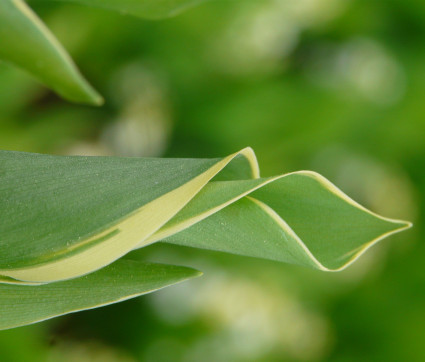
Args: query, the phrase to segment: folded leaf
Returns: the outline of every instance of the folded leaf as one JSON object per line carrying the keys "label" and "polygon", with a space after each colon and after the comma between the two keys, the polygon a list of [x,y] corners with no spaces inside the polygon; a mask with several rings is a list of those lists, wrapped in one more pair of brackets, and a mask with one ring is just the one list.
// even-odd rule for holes
{"label": "folded leaf", "polygon": [[71,2],[118,11],[123,14],[128,14],[143,18],[156,19],[167,17],[175,15],[188,8],[207,1],[209,0],[53,0],[56,1]]}
{"label": "folded leaf", "polygon": [[0,284],[0,330],[16,327],[37,322],[61,315],[86,309],[94,308],[122,301],[155,291],[162,288],[200,275],[198,271],[189,268],[176,266],[136,262],[127,260],[121,260],[103,269],[84,277],[71,280],[37,286],[25,286],[5,284]]}
{"label": "folded leaf", "polygon": [[98,105],[103,102],[102,98],[82,76],[65,50],[53,35],[23,0],[1,0],[0,5],[0,59],[11,63],[25,70],[66,99],[77,102]]}
{"label": "folded leaf", "polygon": [[310,171],[300,171],[272,178],[251,180],[243,183],[239,181],[211,182],[174,218],[149,239],[150,242],[161,240],[176,244],[228,252],[314,267],[326,271],[337,271],[347,267],[372,245],[387,236],[407,228],[411,225],[402,221],[387,219],[370,212],[350,199],[327,180],[318,174]]}
{"label": "folded leaf", "polygon": [[5,151],[0,151],[0,221],[0,274],[10,283],[43,283],[79,277],[106,266],[132,250],[162,240],[173,243],[265,258],[315,267],[324,270],[338,270],[347,266],[369,247],[386,236],[410,227],[410,223],[381,217],[358,205],[320,175],[306,170],[272,178],[260,178],[255,154],[248,148],[222,159],[162,159],[64,156],[54,156]]}
{"label": "folded leaf", "polygon": [[174,159],[56,156],[7,151],[0,151],[0,329],[10,328],[39,321],[70,312],[97,307],[140,295],[197,275],[196,271],[186,268],[117,260],[130,251],[159,241],[293,263],[328,271],[344,269],[378,240],[412,226],[407,222],[385,218],[370,212],[352,200],[320,175],[309,171],[301,171],[270,178],[260,178],[256,158],[250,147],[222,159]]}

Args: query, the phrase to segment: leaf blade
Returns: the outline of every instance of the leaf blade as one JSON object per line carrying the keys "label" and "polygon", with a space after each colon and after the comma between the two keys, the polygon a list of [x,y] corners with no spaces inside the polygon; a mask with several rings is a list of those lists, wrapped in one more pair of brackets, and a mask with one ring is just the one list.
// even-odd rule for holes
{"label": "leaf blade", "polygon": [[[132,250],[160,240],[198,247],[231,252],[317,267],[322,270],[339,270],[348,264],[376,241],[399,230],[410,227],[409,223],[382,218],[358,205],[321,176],[307,170],[265,179],[259,178],[257,161],[251,149],[245,149],[222,159],[200,160],[172,159],[168,160],[53,156],[0,152],[0,167],[6,171],[0,187],[0,196],[7,207],[1,210],[3,223],[0,251],[4,256],[0,263],[0,275],[27,283],[50,282],[78,277],[104,267]],[[267,230],[260,234],[261,225],[251,228],[249,233],[244,232],[244,218],[238,219],[233,215],[249,212],[252,207],[256,209],[252,223],[267,217],[263,222],[278,225],[275,240],[285,239],[269,250],[254,239],[268,239]],[[239,231],[235,233],[228,229],[221,230],[215,220],[223,215]],[[43,212],[43,225],[22,220],[31,208],[35,204],[30,220],[39,221],[39,210]],[[249,206],[241,200],[248,197],[257,204]],[[34,258],[34,249],[41,253]],[[118,214],[112,212],[114,207],[118,208]],[[78,202],[70,202],[69,195]],[[67,226],[73,234],[66,234]],[[183,235],[187,240],[177,240]],[[356,220],[354,227],[349,220]],[[54,187],[49,190],[50,181]]]}
{"label": "leaf blade", "polygon": [[21,68],[66,99],[72,101],[94,105],[100,105],[104,102],[102,98],[83,77],[66,51],[49,30],[37,16],[26,4],[23,0],[2,0],[0,4],[0,37],[2,44],[0,48],[0,58]]}
{"label": "leaf blade", "polygon": [[[371,212],[349,198],[323,177],[310,171],[300,171],[272,178],[245,181],[243,186],[240,181],[222,182],[213,182],[200,193],[173,219],[156,234],[152,235],[152,241],[162,240],[174,244],[221,251],[314,267],[324,271],[336,271],[344,269],[351,264],[371,246],[386,237],[411,227],[409,222],[385,218]],[[206,200],[220,200],[218,204],[211,203],[206,207]],[[226,228],[217,236],[216,230]],[[238,193],[238,186],[243,187],[242,192]],[[242,239],[245,243],[239,243],[237,239]]]}
{"label": "leaf blade", "polygon": [[174,284],[199,276],[201,273],[191,268],[168,265],[145,263],[127,260],[121,260],[99,271],[84,277],[62,282],[53,283],[37,286],[28,286],[0,284],[0,330],[12,328],[38,322],[58,316],[83,310],[95,308],[115,303],[149,293]]}
{"label": "leaf blade", "polygon": [[[202,165],[193,169],[182,166],[188,162],[183,160],[175,162],[173,187],[169,186],[170,162],[166,162],[166,168],[156,167],[151,171],[156,178],[162,171],[162,180],[157,181],[144,175],[140,162],[150,164],[159,162],[161,166],[164,160],[99,157],[68,157],[40,155],[3,151],[0,155],[0,167],[11,169],[3,179],[3,204],[8,206],[3,208],[1,217],[5,223],[4,228],[9,232],[3,237],[8,241],[0,245],[0,249],[6,257],[1,261],[0,275],[28,282],[49,282],[81,276],[105,266],[132,250],[169,220],[217,174],[233,160],[244,153],[252,156],[252,151],[243,150],[224,159],[194,160],[189,161],[190,165]],[[144,198],[140,200],[134,195],[134,184],[123,188],[121,168],[115,169],[113,173],[116,177],[112,186],[119,197],[114,199],[110,193],[105,193],[101,186],[106,187],[112,182],[109,177],[117,163],[136,163],[133,177],[144,190],[140,195],[149,195],[159,188],[158,198],[152,200]],[[132,203],[132,208],[110,218],[110,211],[101,202],[107,199],[109,208],[125,196],[125,202],[135,200],[140,203]],[[93,229],[82,236],[79,231],[80,224],[94,217],[95,210],[103,216],[101,225],[88,223],[88,227]],[[102,184],[97,176],[98,168],[90,169],[97,160],[101,162],[99,168],[114,165],[107,168],[107,175]],[[50,215],[61,215],[59,220],[52,217],[57,224],[44,216],[42,225],[38,223],[39,209],[50,210]],[[79,175],[79,167],[90,160],[89,165],[84,165],[84,169],[89,169],[92,180],[84,179],[79,183],[77,179]],[[28,215],[27,199],[32,199],[31,205],[36,205],[29,222],[21,222],[18,215]],[[73,192],[71,197],[81,201],[70,208],[61,196],[68,198],[70,188],[78,191],[78,197]],[[44,170],[44,177],[37,190],[33,190],[32,184],[40,169],[37,164]],[[52,173],[61,175],[60,180],[54,179],[55,188],[51,191],[47,180]],[[74,236],[73,241],[61,235],[67,225]],[[97,195],[95,209],[90,208],[92,201],[86,194]],[[16,232],[23,225],[26,238]],[[23,189],[17,180],[28,180]],[[19,167],[15,166],[17,156],[23,164]],[[15,265],[22,260],[31,265]],[[79,253],[74,253],[74,248],[81,246]],[[34,239],[34,233],[38,233],[40,240]],[[37,250],[38,254],[30,255],[31,250]],[[46,167],[46,163],[52,160],[54,164]],[[84,184],[90,184],[90,189],[83,188]],[[22,253],[31,256],[24,260]],[[31,240],[21,244],[22,238]],[[62,183],[66,181],[65,193]],[[80,162],[70,167],[75,160]],[[74,223],[69,222],[72,215]],[[98,239],[101,243],[92,243]],[[15,247],[11,248],[12,240]],[[18,202],[16,194],[20,196]]]}

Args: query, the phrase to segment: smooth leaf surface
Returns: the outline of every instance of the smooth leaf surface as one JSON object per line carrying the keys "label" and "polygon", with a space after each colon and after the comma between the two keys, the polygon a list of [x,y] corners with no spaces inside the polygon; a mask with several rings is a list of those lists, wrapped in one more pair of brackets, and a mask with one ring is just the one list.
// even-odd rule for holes
{"label": "smooth leaf surface", "polygon": [[165,287],[200,275],[201,273],[191,268],[168,265],[145,263],[127,260],[121,260],[109,266],[87,276],[71,280],[37,286],[25,286],[6,284],[0,284],[0,329],[7,329],[37,322],[61,315],[86,309],[90,309],[125,300],[149,293]]}
{"label": "smooth leaf surface", "polygon": [[42,320],[73,311],[96,307],[139,295],[196,275],[195,271],[177,267],[149,265],[116,260],[133,250],[160,241],[193,247],[209,249],[297,264],[328,271],[336,271],[345,268],[371,246],[385,237],[410,227],[410,223],[381,217],[357,204],[323,177],[311,171],[301,171],[270,178],[260,178],[256,156],[249,147],[222,159],[174,159],[56,156],[7,151],[0,152],[0,328],[9,328]]}
{"label": "smooth leaf surface", "polygon": [[132,250],[161,240],[191,246],[231,252],[316,267],[323,270],[338,270],[345,267],[375,242],[386,236],[410,226],[407,222],[383,218],[359,206],[321,176],[311,172],[303,171],[266,179],[260,178],[255,154],[248,148],[222,159],[151,159],[135,158],[52,156],[3,151],[0,154],[0,186],[1,210],[0,275],[22,282],[32,283],[57,281],[81,276],[106,266]]}
{"label": "smooth leaf surface", "polygon": [[209,0],[54,0],[52,1],[71,2],[118,11],[122,14],[127,14],[143,18],[156,19],[173,16],[185,10],[186,9],[201,3],[208,1]]}
{"label": "smooth leaf surface", "polygon": [[1,0],[0,5],[0,59],[11,63],[23,69],[66,99],[77,102],[98,105],[104,102],[102,98],[82,76],[66,51],[49,30],[23,0]]}
{"label": "smooth leaf surface", "polygon": [[322,176],[309,171],[301,171],[273,178],[252,180],[244,183],[246,191],[242,193],[242,184],[237,181],[212,182],[203,189],[200,194],[154,236],[153,240],[162,240],[176,244],[228,252],[314,267],[326,271],[336,271],[345,268],[371,246],[384,237],[409,227],[408,223],[381,217],[365,209],[350,199]]}

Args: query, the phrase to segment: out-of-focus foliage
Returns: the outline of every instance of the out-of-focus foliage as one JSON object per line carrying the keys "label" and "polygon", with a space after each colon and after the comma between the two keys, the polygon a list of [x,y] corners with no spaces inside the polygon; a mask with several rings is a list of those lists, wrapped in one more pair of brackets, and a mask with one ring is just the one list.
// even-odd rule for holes
{"label": "out-of-focus foliage", "polygon": [[53,1],[72,2],[84,5],[118,11],[122,14],[128,15],[127,14],[143,18],[155,19],[173,16],[192,6],[208,1],[209,0],[50,0]]}
{"label": "out-of-focus foliage", "polygon": [[39,18],[31,10],[23,0],[5,0],[0,3],[0,34],[1,40],[0,59],[22,68],[69,100],[85,103],[94,104],[101,104],[103,100],[81,75],[65,50]]}
{"label": "out-of-focus foliage", "polygon": [[425,359],[425,290],[424,251],[425,155],[424,136],[425,52],[423,48],[425,8],[421,0],[355,1],[315,0],[277,1],[222,1],[207,3],[175,18],[152,23],[102,10],[58,3],[30,2],[106,99],[106,107],[95,109],[67,104],[19,71],[3,64],[0,68],[0,149],[71,154],[209,157],[228,154],[249,144],[256,150],[265,177],[283,170],[312,169],[324,175],[361,203],[384,215],[412,220],[416,227],[374,250],[356,265],[336,276],[274,263],[156,244],[134,254],[132,258],[186,264],[205,270],[204,279],[114,306],[61,318],[47,323],[0,333],[0,355],[10,361],[100,360],[159,361],[235,360],[240,361],[301,360],[353,361],[401,360],[418,361]]}
{"label": "out-of-focus foliage", "polygon": [[[71,101],[94,105],[100,105],[104,102],[102,98],[83,77],[64,48],[42,21],[23,0],[5,0],[0,3],[0,36],[2,40],[0,50],[0,59],[6,61],[23,69],[47,86],[54,90],[63,97]],[[172,16],[189,7],[197,4],[206,0],[99,0],[65,0],[70,2],[74,1],[81,4],[115,10],[124,14],[128,14],[144,18],[160,18]]]}

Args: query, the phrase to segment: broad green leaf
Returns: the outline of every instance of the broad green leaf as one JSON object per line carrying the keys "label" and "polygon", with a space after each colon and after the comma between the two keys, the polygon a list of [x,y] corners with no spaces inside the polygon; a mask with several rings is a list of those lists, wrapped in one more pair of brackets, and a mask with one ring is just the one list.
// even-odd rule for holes
{"label": "broad green leaf", "polygon": [[[172,217],[207,184],[209,180],[237,155],[233,155],[221,160],[180,160],[92,157],[70,157],[46,156],[4,151],[0,155],[0,198],[2,207],[0,214],[2,238],[0,244],[0,275],[30,282],[44,282],[66,279],[79,276],[101,268],[127,253],[156,231]],[[235,165],[242,166],[238,161]]]}
{"label": "broad green leaf", "polygon": [[365,209],[350,199],[328,181],[313,172],[303,171],[266,179],[260,178],[255,154],[248,148],[222,159],[161,159],[61,156],[42,155],[5,151],[0,151],[0,195],[1,207],[0,274],[10,282],[42,283],[75,278],[102,268],[134,249],[162,240],[174,243],[290,262],[326,270],[338,270],[344,268],[368,248],[382,238],[409,227],[410,223],[381,217]]}
{"label": "broad green leaf", "polygon": [[301,171],[270,178],[260,178],[256,157],[250,147],[222,159],[174,159],[56,156],[7,151],[0,152],[0,329],[16,327],[74,311],[97,307],[146,293],[199,274],[190,269],[117,260],[132,250],[160,241],[298,264],[327,271],[344,269],[378,240],[412,226],[407,222],[388,219],[375,214],[356,203],[320,175],[309,171]]}
{"label": "broad green leaf", "polygon": [[349,265],[371,246],[386,236],[410,227],[410,223],[384,218],[365,209],[349,198],[328,181],[318,174],[310,171],[301,171],[273,178],[252,180],[243,182],[237,181],[211,182],[183,210],[152,237],[150,241],[160,240],[181,245],[217,250],[309,266],[328,271],[341,270]]}
{"label": "broad green leaf", "polygon": [[101,270],[86,276],[71,280],[37,286],[26,286],[6,284],[0,284],[0,330],[16,327],[37,322],[61,315],[86,309],[94,308],[122,301],[155,291],[162,288],[200,275],[200,272],[190,268],[168,265],[145,263],[127,260],[121,260]]}
{"label": "broad green leaf", "polygon": [[71,2],[118,11],[123,14],[128,14],[143,18],[156,19],[167,17],[175,15],[188,8],[207,1],[209,0],[55,0],[53,1]]}
{"label": "broad green leaf", "polygon": [[0,59],[11,63],[23,69],[66,99],[77,102],[98,105],[104,102],[102,98],[81,75],[70,57],[58,41],[37,16],[26,4],[23,0],[1,0],[0,5]]}

